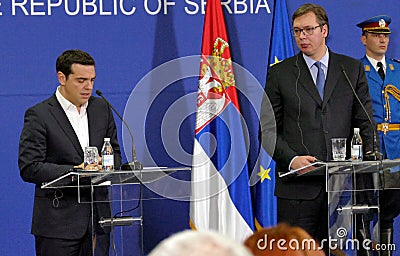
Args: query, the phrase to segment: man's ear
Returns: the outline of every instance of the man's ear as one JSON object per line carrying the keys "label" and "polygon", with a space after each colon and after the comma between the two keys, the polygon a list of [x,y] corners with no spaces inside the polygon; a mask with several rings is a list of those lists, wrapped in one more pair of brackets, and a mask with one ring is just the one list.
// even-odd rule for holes
{"label": "man's ear", "polygon": [[361,41],[364,46],[366,46],[366,38],[367,40],[366,35],[362,35],[360,38]]}
{"label": "man's ear", "polygon": [[57,74],[58,80],[60,84],[61,85],[65,85],[66,81],[67,80],[65,75],[60,71],[58,71]]}
{"label": "man's ear", "polygon": [[325,38],[327,38],[329,33],[328,29],[328,25],[326,24],[325,23],[322,27],[322,31],[323,33]]}

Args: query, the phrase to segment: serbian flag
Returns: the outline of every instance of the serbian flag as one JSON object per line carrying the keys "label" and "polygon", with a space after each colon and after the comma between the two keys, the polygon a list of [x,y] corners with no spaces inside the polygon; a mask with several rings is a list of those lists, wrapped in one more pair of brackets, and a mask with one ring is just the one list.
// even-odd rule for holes
{"label": "serbian flag", "polygon": [[[255,186],[255,223],[257,230],[267,227],[273,226],[277,224],[277,201],[274,195],[275,181],[275,170],[276,164],[262,147],[260,147],[258,162],[259,170],[257,173],[258,179],[259,179]],[[294,55],[294,51],[292,38],[290,28],[288,13],[286,4],[286,0],[275,0],[274,4],[273,19],[273,24],[271,32],[271,36],[269,56],[269,63],[268,67],[272,66],[286,58],[290,57]]]}
{"label": "serbian flag", "polygon": [[240,112],[227,34],[220,0],[209,0],[207,3],[204,24],[198,91],[196,121],[192,170],[192,189],[190,213],[192,229],[201,230],[214,230],[229,236],[238,241],[242,241],[252,234],[254,228],[247,161],[248,150],[243,130],[243,120]]}

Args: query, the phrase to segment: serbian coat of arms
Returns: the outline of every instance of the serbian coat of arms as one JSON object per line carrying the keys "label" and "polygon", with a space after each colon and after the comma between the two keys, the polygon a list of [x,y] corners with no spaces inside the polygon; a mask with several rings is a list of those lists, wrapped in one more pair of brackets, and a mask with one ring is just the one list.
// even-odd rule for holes
{"label": "serbian coat of arms", "polygon": [[208,56],[203,55],[201,59],[200,79],[199,79],[197,103],[196,134],[205,126],[220,114],[226,107],[231,100],[226,90],[229,86],[235,86],[235,82],[231,59],[222,58],[223,53],[229,46],[227,42],[220,38],[217,38],[214,43],[212,54]]}

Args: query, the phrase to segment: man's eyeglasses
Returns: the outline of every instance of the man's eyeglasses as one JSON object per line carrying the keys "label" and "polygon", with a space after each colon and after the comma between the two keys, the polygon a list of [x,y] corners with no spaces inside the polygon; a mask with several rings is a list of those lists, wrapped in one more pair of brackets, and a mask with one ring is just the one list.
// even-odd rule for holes
{"label": "man's eyeglasses", "polygon": [[314,27],[307,27],[302,29],[296,28],[292,29],[292,32],[295,37],[299,37],[303,31],[306,36],[309,36],[313,34],[314,30],[325,25],[326,24],[322,24]]}

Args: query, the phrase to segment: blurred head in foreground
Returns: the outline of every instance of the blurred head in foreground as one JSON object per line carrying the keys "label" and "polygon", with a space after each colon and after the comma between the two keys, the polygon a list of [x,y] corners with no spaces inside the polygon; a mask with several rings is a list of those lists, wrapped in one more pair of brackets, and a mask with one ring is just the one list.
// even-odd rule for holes
{"label": "blurred head in foreground", "polygon": [[227,237],[212,231],[200,231],[186,230],[173,235],[170,237],[164,240],[150,252],[149,256],[220,256],[251,256],[251,253],[241,244]]}
{"label": "blurred head in foreground", "polygon": [[319,248],[319,245],[306,231],[299,227],[293,227],[286,224],[278,224],[277,226],[269,228],[265,228],[256,232],[245,241],[245,246],[256,256],[266,256],[270,255],[279,256],[324,256],[325,254],[322,249]]}

